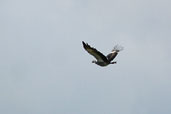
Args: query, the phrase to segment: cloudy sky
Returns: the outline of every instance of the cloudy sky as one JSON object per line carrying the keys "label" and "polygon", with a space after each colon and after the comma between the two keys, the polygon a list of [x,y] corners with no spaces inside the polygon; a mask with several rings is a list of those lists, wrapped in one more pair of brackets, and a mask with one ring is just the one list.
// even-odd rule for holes
{"label": "cloudy sky", "polygon": [[[0,113],[3,114],[171,114],[171,50],[171,13],[170,0],[24,0],[1,0],[0,3]],[[119,44],[125,48],[116,58],[117,64],[104,67],[100,67],[91,63],[94,58],[87,53],[82,47],[81,41],[85,41],[105,54],[110,52],[114,45]]]}

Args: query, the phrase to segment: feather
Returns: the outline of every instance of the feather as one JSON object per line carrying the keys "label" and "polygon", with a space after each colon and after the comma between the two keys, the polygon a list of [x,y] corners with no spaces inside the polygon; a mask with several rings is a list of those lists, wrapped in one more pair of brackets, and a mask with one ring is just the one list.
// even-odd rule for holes
{"label": "feather", "polygon": [[108,62],[107,58],[105,57],[107,56],[105,56],[100,52],[96,49],[92,47],[86,43],[82,41],[83,46],[86,51],[97,59],[97,61],[102,62]]}
{"label": "feather", "polygon": [[119,54],[117,53],[123,50],[123,47],[118,45],[114,46],[114,47],[111,53],[107,55],[108,62],[109,61],[111,61]]}

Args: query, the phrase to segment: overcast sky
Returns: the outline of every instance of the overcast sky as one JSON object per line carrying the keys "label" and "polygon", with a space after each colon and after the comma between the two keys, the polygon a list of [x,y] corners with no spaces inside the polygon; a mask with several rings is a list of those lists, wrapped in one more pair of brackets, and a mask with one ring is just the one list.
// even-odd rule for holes
{"label": "overcast sky", "polygon": [[[169,0],[1,0],[0,3],[0,113],[3,114],[171,114],[171,59],[171,1]],[[94,58],[85,51],[82,47],[81,41],[87,42],[92,46],[107,55],[117,43],[121,45],[125,48],[116,58],[117,64],[112,65],[105,67],[101,67],[91,63]]]}

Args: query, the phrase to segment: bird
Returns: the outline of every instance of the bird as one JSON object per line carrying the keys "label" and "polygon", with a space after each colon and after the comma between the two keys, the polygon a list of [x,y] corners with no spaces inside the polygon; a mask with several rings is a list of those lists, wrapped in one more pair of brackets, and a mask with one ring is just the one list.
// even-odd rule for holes
{"label": "bird", "polygon": [[93,60],[92,63],[94,63],[102,67],[106,66],[110,64],[116,64],[117,62],[112,60],[114,60],[114,58],[119,54],[117,53],[123,50],[123,47],[118,45],[115,45],[112,51],[106,56],[95,48],[90,46],[89,44],[84,42],[85,41],[82,41],[83,47],[88,53],[96,58],[96,60]]}

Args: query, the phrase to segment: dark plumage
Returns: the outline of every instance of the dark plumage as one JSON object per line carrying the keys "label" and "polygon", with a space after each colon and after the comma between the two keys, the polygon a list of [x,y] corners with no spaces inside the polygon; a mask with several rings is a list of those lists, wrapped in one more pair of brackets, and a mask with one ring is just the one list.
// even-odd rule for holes
{"label": "dark plumage", "polygon": [[112,61],[117,55],[119,51],[123,50],[123,47],[116,45],[111,52],[112,53],[110,53],[106,56],[104,55],[100,52],[94,48],[89,45],[89,44],[84,42],[83,40],[82,42],[83,46],[86,51],[90,54],[96,58],[96,60],[94,60],[91,62],[101,66],[106,66],[110,64],[116,64],[116,61],[112,62]]}

